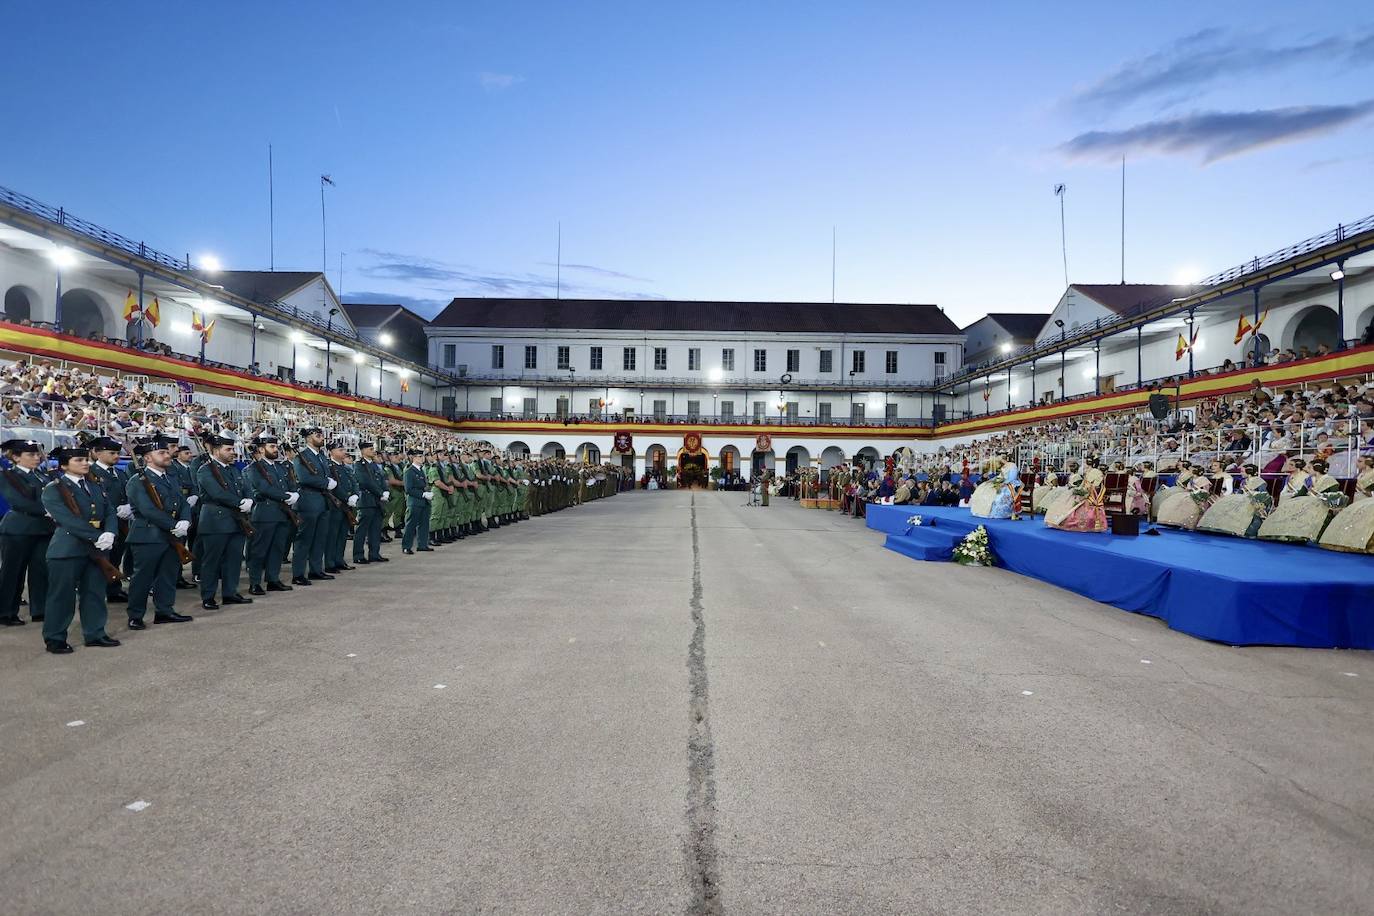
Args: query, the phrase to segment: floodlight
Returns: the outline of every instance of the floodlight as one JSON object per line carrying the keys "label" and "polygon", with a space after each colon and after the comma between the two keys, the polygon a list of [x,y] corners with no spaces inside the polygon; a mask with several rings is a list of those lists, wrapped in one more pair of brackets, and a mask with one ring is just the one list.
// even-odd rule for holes
{"label": "floodlight", "polygon": [[69,268],[76,264],[76,256],[68,249],[60,246],[55,248],[50,252],[49,257],[59,269]]}

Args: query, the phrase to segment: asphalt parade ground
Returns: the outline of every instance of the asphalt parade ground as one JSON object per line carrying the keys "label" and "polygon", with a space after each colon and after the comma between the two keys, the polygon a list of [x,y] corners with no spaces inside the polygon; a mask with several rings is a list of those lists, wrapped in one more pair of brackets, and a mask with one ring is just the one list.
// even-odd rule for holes
{"label": "asphalt parade ground", "polygon": [[740,493],[625,493],[409,558],[385,544],[391,563],[207,614],[183,591],[178,606],[196,622],[129,633],[115,604],[109,630],[124,646],[47,656],[35,625],[0,632],[0,910],[8,914],[292,913],[751,914],[1015,913],[1369,913],[1374,887],[1374,660],[1364,652],[1234,648],[1208,643],[1009,572],[916,562],[887,551],[860,522],[786,501],[749,509]]}

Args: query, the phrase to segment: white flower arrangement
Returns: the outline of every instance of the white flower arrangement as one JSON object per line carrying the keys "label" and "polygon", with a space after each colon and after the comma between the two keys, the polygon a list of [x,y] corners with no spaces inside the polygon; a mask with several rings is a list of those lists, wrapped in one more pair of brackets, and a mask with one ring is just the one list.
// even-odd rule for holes
{"label": "white flower arrangement", "polygon": [[906,520],[906,524],[912,526],[919,526],[923,524],[922,516],[918,515],[913,515]]}
{"label": "white flower arrangement", "polygon": [[970,533],[953,549],[952,560],[963,565],[978,566],[995,566],[995,560],[990,549],[988,539],[988,533],[985,527],[981,525]]}

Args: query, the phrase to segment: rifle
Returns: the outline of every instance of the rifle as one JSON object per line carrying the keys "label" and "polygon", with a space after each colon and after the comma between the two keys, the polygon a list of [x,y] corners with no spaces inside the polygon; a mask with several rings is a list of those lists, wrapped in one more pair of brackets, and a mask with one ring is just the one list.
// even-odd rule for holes
{"label": "rifle", "polygon": [[[277,504],[282,508],[290,523],[295,527],[299,528],[302,523],[301,517],[283,500],[275,499],[259,494],[260,498]],[[268,470],[261,466],[267,462],[259,460],[255,464],[264,478],[270,480]],[[288,477],[293,476],[288,463],[288,465]]]}
{"label": "rifle", "polygon": [[[117,532],[118,538],[122,540],[127,540],[129,529],[129,522],[121,517],[117,524],[118,531]],[[117,481],[118,477],[113,468],[108,472],[108,476]],[[102,490],[106,486],[102,478]],[[93,470],[98,463],[92,462]],[[125,501],[121,500],[120,505]]]}
{"label": "rifle", "polygon": [[[107,582],[113,584],[118,583],[126,579],[121,570],[112,564],[104,552],[96,548],[93,542],[78,538],[78,542],[82,544],[89,554],[89,559],[96,565]],[[77,506],[74,496],[65,481],[58,479],[57,486],[59,493],[67,507],[75,517],[80,518],[82,514]]]}
{"label": "rifle", "polygon": [[[245,537],[250,537],[254,534],[254,530],[247,516],[236,508],[228,507],[221,507],[228,509]],[[222,476],[218,464],[212,459],[205,463],[218,483],[222,488],[229,490]]]}
{"label": "rifle", "polygon": [[[357,520],[355,511],[350,507],[330,490],[326,489],[323,493],[326,500],[335,511],[340,511],[344,516],[347,526],[351,528],[356,527]],[[327,472],[327,476],[337,481],[332,472]]]}
{"label": "rifle", "polygon": [[[174,550],[182,567],[192,562],[193,556],[188,548],[168,530],[160,529],[169,544]],[[158,510],[166,512],[156,488],[145,474],[139,474],[150,499]]]}

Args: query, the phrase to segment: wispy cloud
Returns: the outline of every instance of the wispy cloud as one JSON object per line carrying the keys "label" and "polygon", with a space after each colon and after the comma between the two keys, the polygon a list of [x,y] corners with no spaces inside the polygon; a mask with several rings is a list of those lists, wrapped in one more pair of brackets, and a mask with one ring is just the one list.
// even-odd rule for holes
{"label": "wispy cloud", "polygon": [[426,318],[432,318],[450,303],[450,299],[438,299],[420,298],[392,292],[359,291],[347,293],[344,297],[347,303],[397,304],[402,305]]}
{"label": "wispy cloud", "polygon": [[1098,111],[1113,110],[1142,100],[1163,99],[1166,106],[1180,103],[1195,96],[1200,89],[1224,79],[1274,72],[1310,64],[1346,67],[1370,64],[1374,57],[1374,31],[1367,30],[1286,44],[1268,45],[1255,40],[1254,36],[1237,35],[1215,27],[1181,38],[1160,50],[1124,63],[1121,67],[1072,96],[1069,102],[1078,107]]}
{"label": "wispy cloud", "polygon": [[488,92],[498,92],[507,90],[524,81],[522,76],[511,74],[484,71],[478,74],[478,82],[483,89]]}
{"label": "wispy cloud", "polygon": [[[578,282],[565,276],[561,280],[553,273],[487,271],[464,265],[450,264],[433,259],[374,249],[363,249],[361,253],[375,260],[359,269],[359,274],[374,280],[383,280],[410,287],[414,290],[437,293],[447,296],[488,296],[522,298],[551,298],[557,295],[573,298],[662,298],[656,295],[612,286]],[[648,281],[612,270],[585,265],[565,265],[565,271],[571,267],[608,279],[626,279],[642,283]],[[387,297],[386,293],[367,293],[376,296]]]}
{"label": "wispy cloud", "polygon": [[[599,277],[644,283],[654,282],[649,279],[591,265],[563,263],[561,267],[563,271],[585,272]],[[541,266],[557,267],[556,262],[541,262]]]}
{"label": "wispy cloud", "polygon": [[1243,112],[1211,112],[1146,122],[1120,130],[1092,131],[1077,135],[1059,148],[1069,158],[1113,160],[1124,154],[1198,154],[1204,164],[1257,149],[1333,132],[1374,113],[1374,99],[1349,105],[1301,106]]}

